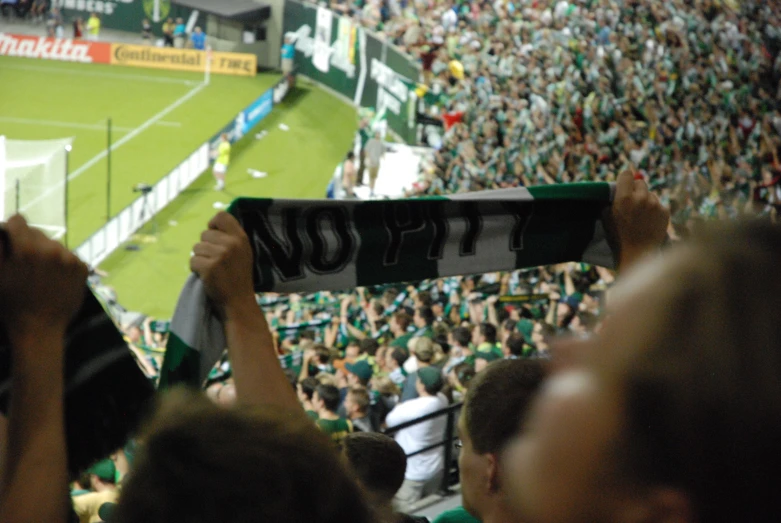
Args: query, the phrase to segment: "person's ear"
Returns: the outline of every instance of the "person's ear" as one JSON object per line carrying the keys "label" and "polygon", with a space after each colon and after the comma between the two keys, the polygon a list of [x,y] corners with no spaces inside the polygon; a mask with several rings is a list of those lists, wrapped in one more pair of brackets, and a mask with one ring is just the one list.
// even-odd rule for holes
{"label": "person's ear", "polygon": [[488,453],[484,455],[486,460],[487,468],[486,478],[487,480],[487,491],[494,494],[500,490],[499,479],[499,469],[497,455],[492,453]]}

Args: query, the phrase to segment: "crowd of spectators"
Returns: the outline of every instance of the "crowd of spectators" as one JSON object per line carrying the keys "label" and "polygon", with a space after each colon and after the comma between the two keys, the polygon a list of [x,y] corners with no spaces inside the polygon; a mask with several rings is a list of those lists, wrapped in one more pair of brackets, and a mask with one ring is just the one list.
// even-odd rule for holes
{"label": "crowd of spectators", "polygon": [[646,175],[651,187],[672,210],[674,233],[685,236],[699,221],[760,213],[775,215],[781,192],[781,164],[778,160],[781,128],[781,6],[773,1],[681,0],[666,2],[598,0],[515,1],[333,0],[330,6],[377,32],[421,62],[424,86],[419,91],[429,112],[443,120],[446,133],[433,144],[439,149],[436,158],[411,194],[442,194],[485,189],[579,181],[613,181],[616,173],[629,167]]}
{"label": "crowd of spectators", "polygon": [[[626,514],[646,514],[647,521],[735,521],[750,508],[754,521],[777,521],[778,453],[774,450],[781,426],[776,407],[781,379],[776,348],[778,344],[778,231],[753,224],[693,242],[647,265],[614,289],[609,312],[604,296],[616,276],[603,268],[574,263],[516,271],[304,295],[251,295],[250,249],[233,218],[221,213],[212,224],[224,249],[217,259],[196,255],[190,263],[223,313],[228,349],[206,384],[206,397],[182,393],[166,399],[140,439],[143,447],[125,484],[120,469],[132,451],[96,465],[75,485],[74,506],[82,521],[239,521],[249,513],[260,519],[294,521],[402,521],[418,499],[436,490],[449,470],[441,448],[428,448],[444,438],[444,416],[410,426],[404,424],[464,401],[458,421],[459,461],[465,511],[442,515],[442,523],[475,516],[484,521],[627,521]],[[416,3],[369,1],[365,3],[333,2],[331,7],[384,34],[422,61],[428,106],[444,116],[447,128],[430,175],[416,193],[449,193],[499,187],[621,178],[613,213],[633,227],[620,246],[657,247],[670,211],[673,237],[692,235],[699,220],[761,214],[775,219],[779,177],[781,47],[778,6],[773,2],[700,0],[659,3],[638,1]],[[0,315],[29,387],[14,395],[16,409],[60,403],[64,385],[51,377],[63,354],[58,341],[87,270],[15,220],[8,228],[15,250],[0,276]],[[137,317],[122,327],[146,376],[155,381],[167,337],[167,322]],[[31,478],[4,474],[37,460],[23,452],[7,456],[0,492],[0,522],[4,522]],[[44,409],[37,422],[49,450],[57,448],[62,412]],[[50,474],[48,487],[64,479],[55,459],[39,470]],[[18,450],[31,425],[16,415],[22,429],[8,440]],[[567,334],[574,340],[551,350],[552,339]],[[586,338],[606,313],[611,313],[596,337]],[[526,424],[527,408],[536,394],[542,395]],[[38,327],[39,344],[31,344],[27,328]],[[555,371],[543,393],[537,391],[550,368]],[[96,285],[108,303],[116,300],[109,290]],[[170,27],[171,46],[183,35]],[[25,288],[41,280],[54,287]],[[58,521],[45,512],[39,520]]]}

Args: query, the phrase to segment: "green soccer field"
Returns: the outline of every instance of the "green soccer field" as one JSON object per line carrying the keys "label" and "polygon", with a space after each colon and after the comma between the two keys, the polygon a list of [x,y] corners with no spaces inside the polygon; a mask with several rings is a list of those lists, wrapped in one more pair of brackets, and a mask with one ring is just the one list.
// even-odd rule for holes
{"label": "green soccer field", "polygon": [[[156,183],[276,81],[279,75],[263,74],[253,78],[212,76],[210,84],[203,87],[201,74],[0,57],[0,134],[10,138],[35,140],[74,137],[69,188],[69,246],[75,248],[106,222],[106,119],[112,118],[113,132],[111,212],[114,216],[138,196],[130,190],[137,183]],[[142,243],[139,251],[119,250],[100,266],[109,273],[107,283],[114,286],[124,307],[164,318],[172,314],[178,293],[189,272],[188,263],[191,248],[215,210],[215,203],[227,204],[238,196],[304,198],[322,198],[334,169],[350,145],[355,128],[354,108],[317,87],[300,83],[298,88],[249,135],[234,146],[225,192],[214,192],[212,175],[206,172],[187,190],[142,231],[145,239],[155,231],[154,241]],[[269,172],[266,178],[254,179],[247,169]],[[263,129],[268,133],[258,141],[254,134]],[[281,123],[290,129],[280,130]]]}

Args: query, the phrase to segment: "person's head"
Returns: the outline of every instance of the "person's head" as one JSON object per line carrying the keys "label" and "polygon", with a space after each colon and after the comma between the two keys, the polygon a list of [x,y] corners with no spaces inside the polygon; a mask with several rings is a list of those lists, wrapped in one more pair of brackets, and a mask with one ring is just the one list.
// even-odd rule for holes
{"label": "person's head", "polygon": [[349,388],[345,398],[344,405],[348,418],[353,419],[365,417],[368,413],[370,404],[370,396],[366,387],[359,385],[353,385]]}
{"label": "person's head", "polygon": [[389,370],[389,371],[393,371],[403,366],[403,365],[409,357],[409,352],[405,349],[400,347],[396,347],[387,352],[386,359],[386,364]]}
{"label": "person's head", "polygon": [[492,323],[481,323],[475,327],[473,331],[473,344],[478,345],[484,343],[495,344],[497,339],[497,329]]}
{"label": "person's head", "polygon": [[419,328],[429,327],[434,323],[435,319],[432,309],[429,307],[420,307],[415,310],[414,321],[415,326]]}
{"label": "person's head", "polygon": [[510,334],[505,342],[503,349],[505,356],[510,356],[519,357],[523,355],[523,353],[525,342],[524,336],[521,333],[515,332]]}
{"label": "person's head", "polygon": [[356,432],[346,436],[342,445],[342,453],[356,479],[368,494],[372,501],[380,506],[389,504],[403,483],[406,470],[407,460],[404,450],[393,438],[384,434],[374,433]]}
{"label": "person's head", "polygon": [[224,142],[228,142],[229,140],[229,135],[226,133],[222,133],[221,136],[221,140]]}
{"label": "person's head", "polygon": [[91,467],[87,471],[89,475],[91,489],[97,492],[101,492],[107,490],[113,490],[116,486],[116,468],[112,459],[105,459],[96,463]]}
{"label": "person's head", "polygon": [[372,379],[372,388],[378,393],[383,396],[397,396],[400,394],[400,390],[398,386],[387,376],[377,376]]}
{"label": "person's head", "polygon": [[176,19],[176,23],[179,24],[183,24],[183,19],[180,17]]}
{"label": "person's head", "polygon": [[406,333],[409,327],[412,322],[412,318],[406,313],[401,311],[395,313],[392,318],[390,323],[391,331],[397,337]]}
{"label": "person's head", "polygon": [[311,377],[307,377],[299,382],[297,386],[297,395],[302,404],[306,402],[311,402],[313,397],[314,392],[319,384],[315,378]]}
{"label": "person's head", "polygon": [[638,521],[663,521],[717,523],[745,520],[748,506],[752,523],[781,520],[781,499],[777,494],[781,456],[777,442],[781,436],[781,353],[780,290],[781,231],[769,225],[754,223],[715,230],[634,268],[611,292],[608,317],[598,335],[588,340],[572,340],[555,347],[556,354],[573,354],[569,362],[561,362],[537,400],[527,427],[507,449],[508,467],[503,479],[511,489],[518,518],[531,523],[583,521]]}
{"label": "person's head", "polygon": [[457,327],[452,329],[449,335],[449,341],[451,345],[457,346],[461,348],[468,348],[471,340],[471,334],[468,328],[462,327]]}
{"label": "person's head", "polygon": [[458,429],[462,447],[459,457],[459,467],[464,507],[473,515],[485,521],[492,511],[509,512],[506,501],[507,492],[500,481],[499,473],[504,465],[501,461],[501,455],[508,442],[512,440],[521,425],[531,399],[541,385],[543,378],[543,370],[539,361],[503,360],[493,364],[473,379],[464,399],[464,406],[458,424]]}
{"label": "person's head", "polygon": [[340,402],[340,394],[339,390],[336,386],[327,384],[322,384],[317,386],[313,395],[312,402],[313,406],[317,412],[323,412],[336,413]]}
{"label": "person's head", "polygon": [[167,18],[166,22],[169,24],[173,23],[173,19],[169,17],[170,18]]}
{"label": "person's head", "polygon": [[448,382],[451,387],[458,392],[463,393],[467,390],[476,374],[476,372],[473,366],[466,362],[462,362],[452,368],[448,376]]}
{"label": "person's head", "polygon": [[345,349],[345,358],[350,359],[354,359],[358,357],[361,353],[361,349],[360,344],[358,340],[352,339],[348,343]]}
{"label": "person's head", "polygon": [[373,374],[373,367],[365,360],[359,360],[352,363],[345,363],[345,369],[347,373],[347,383],[350,385],[360,385],[367,386]]}
{"label": "person's head", "polygon": [[202,31],[202,29],[198,26],[197,25],[194,29],[194,33],[196,34],[200,34]]}
{"label": "person's head", "polygon": [[421,368],[417,372],[416,390],[420,396],[435,396],[440,392],[443,386],[443,381],[441,372],[438,368],[429,366]]}
{"label": "person's head", "polygon": [[351,150],[349,150],[346,155],[345,159],[349,161],[354,161],[355,157],[355,155],[353,151]]}
{"label": "person's head", "polygon": [[379,347],[379,343],[375,339],[371,338],[367,338],[360,340],[359,345],[361,354],[367,354],[374,357]]}
{"label": "person's head", "polygon": [[420,367],[421,364],[426,365],[431,364],[434,359],[434,354],[435,354],[433,341],[430,338],[420,337],[415,339],[414,346],[414,354]]}
{"label": "person's head", "polygon": [[[360,490],[335,451],[332,442],[304,416],[269,407],[257,408],[220,409],[194,392],[170,393],[142,435],[143,442],[135,458],[133,474],[126,477],[119,503],[111,518],[117,523],[168,523],[174,521],[201,523],[220,521],[281,521],[297,523],[370,522],[373,515]],[[328,481],[323,481],[323,471],[328,471]]]}
{"label": "person's head", "polygon": [[314,344],[313,348],[315,352],[314,362],[318,365],[328,365],[331,361],[331,353],[329,349],[325,345],[319,344]]}

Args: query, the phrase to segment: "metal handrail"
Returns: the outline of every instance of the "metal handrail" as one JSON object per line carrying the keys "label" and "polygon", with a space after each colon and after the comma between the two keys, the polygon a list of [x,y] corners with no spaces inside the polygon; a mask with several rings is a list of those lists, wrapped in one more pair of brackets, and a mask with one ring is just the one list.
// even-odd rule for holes
{"label": "metal handrail", "polygon": [[449,486],[449,480],[448,473],[454,458],[453,453],[453,441],[457,439],[455,432],[455,415],[463,406],[463,402],[461,402],[398,425],[389,428],[384,431],[384,434],[391,436],[399,431],[441,416],[447,416],[444,439],[443,440],[406,455],[409,458],[440,447],[444,447],[444,459],[445,467],[440,486],[439,494],[446,495],[451,493]]}

